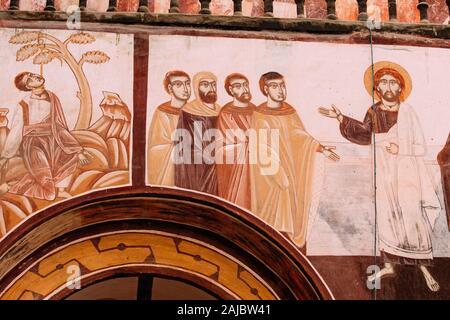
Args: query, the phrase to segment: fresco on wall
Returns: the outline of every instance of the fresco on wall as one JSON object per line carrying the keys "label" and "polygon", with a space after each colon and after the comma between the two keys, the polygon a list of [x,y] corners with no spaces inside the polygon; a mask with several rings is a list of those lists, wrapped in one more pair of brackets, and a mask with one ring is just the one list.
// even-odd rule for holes
{"label": "fresco on wall", "polygon": [[[431,293],[442,288],[433,273],[433,260],[437,257],[449,257],[448,200],[448,125],[443,118],[433,119],[432,114],[447,114],[445,87],[437,79],[442,79],[447,67],[437,63],[447,52],[441,49],[375,47],[373,69],[371,63],[370,47],[361,45],[312,43],[260,40],[169,36],[150,36],[150,49],[147,160],[147,183],[188,189],[220,197],[248,210],[282,233],[310,257],[331,256],[363,257],[378,256],[380,271],[365,277],[370,281],[400,274],[399,266],[417,266],[424,284]],[[416,64],[429,56],[429,68],[435,68],[424,78],[424,65]],[[423,96],[423,91],[434,95],[432,99]],[[297,61],[295,65],[286,64],[286,59]]]}
{"label": "fresco on wall", "polygon": [[29,31],[17,31],[6,29],[0,31],[2,44],[2,59],[5,76],[0,83],[2,91],[0,117],[0,166],[1,170],[0,193],[0,234],[4,235],[19,222],[35,212],[58,202],[93,190],[130,184],[129,174],[132,86],[132,38],[125,36],[121,40],[117,35],[82,32],[48,31],[37,30]]}

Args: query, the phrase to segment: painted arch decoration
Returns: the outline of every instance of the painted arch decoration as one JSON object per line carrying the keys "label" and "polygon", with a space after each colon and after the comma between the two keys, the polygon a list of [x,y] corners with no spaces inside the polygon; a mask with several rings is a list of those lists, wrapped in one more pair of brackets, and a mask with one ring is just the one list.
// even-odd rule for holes
{"label": "painted arch decoration", "polygon": [[[125,231],[116,233],[100,235],[67,245],[58,251],[54,251],[30,267],[29,271],[21,275],[14,283],[1,294],[0,299],[9,300],[50,299],[61,294],[62,290],[67,290],[67,270],[71,268],[75,270],[86,271],[82,279],[88,278],[92,274],[96,274],[117,268],[125,265],[129,268],[142,268],[149,267],[173,270],[188,273],[195,277],[204,277],[225,292],[221,293],[227,298],[247,300],[272,300],[280,298],[254,272],[244,265],[216,249],[192,239],[181,238],[176,235],[155,232],[135,231]],[[74,277],[70,280],[74,283],[82,280]]]}
{"label": "painted arch decoration", "polygon": [[[79,281],[82,287],[118,274],[132,274],[145,273],[168,276],[190,282],[223,299],[270,299],[329,299],[333,297],[329,289],[307,259],[290,243],[278,235],[271,228],[244,211],[232,205],[209,196],[166,188],[155,188],[143,191],[128,188],[93,193],[88,201],[77,198],[57,205],[50,210],[47,216],[37,216],[26,221],[5,238],[0,249],[0,299],[58,299],[65,298],[76,290],[72,283]],[[104,214],[98,215],[99,209],[104,210]],[[172,219],[166,218],[169,211]],[[275,254],[279,259],[272,259]]]}

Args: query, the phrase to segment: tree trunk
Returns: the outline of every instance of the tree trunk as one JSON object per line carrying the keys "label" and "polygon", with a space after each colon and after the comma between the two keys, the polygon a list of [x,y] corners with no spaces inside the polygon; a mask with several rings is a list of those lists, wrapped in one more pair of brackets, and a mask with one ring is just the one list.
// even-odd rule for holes
{"label": "tree trunk", "polygon": [[64,59],[72,71],[77,81],[79,89],[77,96],[80,101],[80,108],[77,121],[74,130],[80,130],[89,128],[92,116],[92,97],[90,87],[87,79],[81,66],[75,60],[69,52],[68,55],[64,55]]}
{"label": "tree trunk", "polygon": [[93,106],[91,90],[87,79],[81,66],[75,59],[67,48],[65,44],[58,39],[50,35],[46,34],[42,34],[42,37],[54,43],[55,45],[54,49],[58,50],[62,54],[62,58],[67,64],[73,73],[76,79],[79,89],[77,96],[80,101],[80,108],[76,124],[74,130],[81,130],[89,128],[92,116],[92,108]]}

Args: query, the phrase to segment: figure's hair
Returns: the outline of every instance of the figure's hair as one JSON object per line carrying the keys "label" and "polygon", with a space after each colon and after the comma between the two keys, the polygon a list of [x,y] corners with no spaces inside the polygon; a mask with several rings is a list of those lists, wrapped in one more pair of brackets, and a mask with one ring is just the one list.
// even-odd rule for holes
{"label": "figure's hair", "polygon": [[375,91],[378,97],[380,98],[379,93],[376,89],[378,86],[382,77],[386,75],[390,75],[396,79],[398,81],[401,88],[400,101],[404,101],[405,81],[403,77],[399,72],[394,69],[390,68],[382,68],[375,73],[374,78],[374,85]]}
{"label": "figure's hair", "polygon": [[30,72],[20,72],[15,78],[14,83],[18,90],[19,89],[21,91],[32,91],[26,85],[25,81],[24,83],[24,78],[32,73]]}
{"label": "figure's hair", "polygon": [[247,77],[242,74],[238,73],[232,73],[226,77],[224,84],[224,87],[227,93],[231,96],[233,96],[232,92],[228,89],[231,85],[231,81],[237,79],[243,79],[247,81],[247,82],[249,81]]}
{"label": "figure's hair", "polygon": [[264,74],[260,77],[259,84],[260,89],[264,96],[267,96],[266,91],[265,93],[264,88],[267,82],[271,80],[282,79],[284,78],[280,73],[276,72],[268,72]]}
{"label": "figure's hair", "polygon": [[170,71],[166,73],[163,83],[165,91],[169,94],[170,94],[169,87],[168,87],[171,81],[170,78],[173,77],[179,77],[183,76],[188,78],[190,81],[190,79],[189,75],[185,72],[184,71],[174,70],[175,71]]}

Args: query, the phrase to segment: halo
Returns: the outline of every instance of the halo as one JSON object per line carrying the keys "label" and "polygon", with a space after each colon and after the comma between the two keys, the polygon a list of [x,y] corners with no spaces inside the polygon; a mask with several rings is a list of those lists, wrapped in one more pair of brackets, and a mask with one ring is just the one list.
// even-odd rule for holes
{"label": "halo", "polygon": [[[403,91],[403,100],[406,100],[409,96],[412,90],[412,80],[408,72],[400,65],[393,62],[387,61],[379,61],[373,65],[374,74],[383,69],[387,68],[396,70],[403,78],[405,82],[405,87]],[[372,74],[372,66],[369,66],[366,71],[364,75],[364,82],[366,89],[371,97],[373,93],[372,83],[373,79]],[[378,101],[381,99],[375,94],[374,98]]]}

